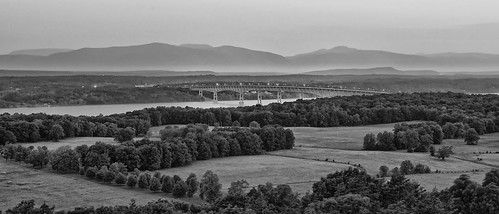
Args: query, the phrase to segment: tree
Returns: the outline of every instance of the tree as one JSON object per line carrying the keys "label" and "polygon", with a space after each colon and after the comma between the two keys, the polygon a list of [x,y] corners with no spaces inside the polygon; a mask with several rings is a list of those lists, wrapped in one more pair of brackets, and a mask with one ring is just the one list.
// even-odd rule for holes
{"label": "tree", "polygon": [[120,142],[124,142],[132,140],[135,136],[135,131],[134,129],[130,127],[126,127],[126,128],[119,129],[115,136],[114,137],[115,141]]}
{"label": "tree", "polygon": [[92,167],[88,167],[85,174],[86,176],[87,177],[92,179],[95,178],[96,175],[98,170],[96,169],[98,168]]}
{"label": "tree", "polygon": [[467,145],[477,145],[480,138],[477,132],[474,128],[471,128],[467,130],[464,137],[464,141],[465,141]]}
{"label": "tree", "polygon": [[61,139],[65,137],[64,130],[62,126],[58,124],[56,124],[52,126],[49,132],[49,138],[55,142],[57,142]]}
{"label": "tree", "polygon": [[452,147],[453,146],[442,146],[440,149],[439,147],[436,157],[441,159],[444,160],[445,160],[445,158],[449,157],[451,153],[452,154],[453,154]]}
{"label": "tree", "polygon": [[210,170],[206,171],[201,180],[200,189],[200,195],[201,199],[205,200],[210,203],[212,203],[216,200],[222,196],[221,190],[222,186],[219,182],[218,176],[215,174]]}
{"label": "tree", "polygon": [[414,172],[414,167],[410,160],[406,160],[402,162],[400,168],[400,172],[402,175],[406,175],[413,174]]}
{"label": "tree", "polygon": [[115,153],[116,161],[125,164],[129,172],[136,168],[140,167],[141,158],[138,151],[135,147],[121,145],[116,148]]}
{"label": "tree", "polygon": [[197,191],[199,187],[199,183],[195,174],[193,173],[191,173],[186,180],[186,183],[188,187],[187,194],[187,195],[189,198],[193,197],[193,196]]}
{"label": "tree", "polygon": [[32,166],[34,167],[39,167],[41,168],[49,163],[49,152],[45,146],[41,147],[40,146],[36,149],[32,150],[31,151],[27,157],[26,159],[26,163],[34,165]]}
{"label": "tree", "polygon": [[50,162],[52,169],[58,172],[65,173],[78,171],[79,169],[79,164],[78,155],[75,150],[74,150],[69,146],[62,146],[53,151],[50,154]]}
{"label": "tree", "polygon": [[430,154],[431,156],[435,156],[435,147],[434,146],[430,146],[429,148]]}
{"label": "tree", "polygon": [[125,185],[123,184],[127,183],[127,178],[123,173],[119,172],[119,174],[118,172],[114,181],[116,184],[121,185]]}
{"label": "tree", "polygon": [[372,133],[368,133],[370,134],[366,134],[364,137],[363,149],[366,150],[375,150],[376,148],[376,136]]}
{"label": "tree", "polygon": [[0,126],[0,146],[6,145],[9,144],[13,144],[17,142],[16,136],[15,136],[13,132],[6,130],[4,127]]}
{"label": "tree", "polygon": [[127,181],[126,185],[131,188],[135,187],[137,184],[137,179],[136,175],[132,174],[130,174],[127,179]]}
{"label": "tree", "polygon": [[394,140],[395,136],[392,132],[385,131],[381,133],[381,131],[377,136],[377,140],[379,149],[385,151],[391,151],[396,150],[396,148],[394,144]]}
{"label": "tree", "polygon": [[95,178],[96,176],[96,179],[100,180],[104,180],[104,179],[107,175],[107,174],[109,171],[107,167],[108,166],[102,166],[97,172]]}
{"label": "tree", "polygon": [[255,121],[251,121],[249,124],[249,127],[252,128],[260,128],[260,124],[259,123]]}
{"label": "tree", "polygon": [[104,174],[103,181],[109,183],[115,180],[116,177],[116,173],[114,172],[115,171],[109,170]]}
{"label": "tree", "polygon": [[442,129],[444,136],[445,139],[451,139],[455,138],[456,132],[458,131],[458,127],[456,127],[453,123],[447,122],[442,128]]}
{"label": "tree", "polygon": [[161,189],[161,185],[160,180],[156,177],[153,176],[150,181],[149,190],[153,192],[156,192]]}
{"label": "tree", "polygon": [[176,182],[174,186],[173,185],[172,193],[173,197],[180,198],[185,196],[187,192],[189,187],[187,185],[183,180],[179,180],[181,181]]}
{"label": "tree", "polygon": [[138,152],[140,156],[141,160],[141,166],[140,168],[144,170],[155,170],[160,169],[161,161],[161,154],[159,150],[154,146],[150,145],[143,145],[138,148]]}
{"label": "tree", "polygon": [[482,184],[483,188],[484,187],[492,183],[494,183],[496,186],[499,185],[499,170],[497,169],[492,169],[491,171],[486,173],[485,178]]}
{"label": "tree", "polygon": [[174,183],[172,177],[166,175],[162,177],[162,182],[161,191],[165,193],[171,193],[173,189]]}
{"label": "tree", "polygon": [[150,182],[149,184],[150,179],[147,173],[144,173],[140,175],[138,179],[138,186],[141,188],[148,188],[150,184]]}
{"label": "tree", "polygon": [[239,127],[242,125],[238,122],[240,121],[237,121],[237,120],[233,122],[232,125],[234,127]]}
{"label": "tree", "polygon": [[379,169],[379,176],[382,177],[388,177],[389,168],[388,167],[383,165],[383,167],[382,165]]}

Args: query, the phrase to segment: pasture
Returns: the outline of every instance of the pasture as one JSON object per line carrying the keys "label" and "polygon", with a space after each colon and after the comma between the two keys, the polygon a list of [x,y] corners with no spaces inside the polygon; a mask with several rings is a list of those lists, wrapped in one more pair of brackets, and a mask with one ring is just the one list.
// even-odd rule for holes
{"label": "pasture", "polygon": [[200,180],[207,169],[217,174],[222,185],[223,190],[227,190],[230,186],[231,182],[243,179],[249,182],[250,187],[269,182],[275,185],[280,184],[287,184],[291,186],[293,190],[299,193],[304,193],[311,190],[312,184],[320,179],[321,176],[325,176],[329,173],[348,168],[348,166],[341,164],[326,162],[268,155],[259,155],[255,156],[239,156],[213,159],[205,161],[198,161],[189,166],[159,170],[162,174],[171,176],[178,175],[184,179],[191,173],[195,173]]}
{"label": "pasture", "polygon": [[[362,126],[352,127],[327,127],[323,128],[309,127],[290,127],[295,136],[295,145],[298,146],[309,147],[328,148],[348,150],[362,150],[364,136],[367,134],[372,133],[376,134],[380,132],[389,131],[393,131],[394,123],[382,124]],[[422,121],[405,122],[409,124],[414,123],[421,123]]]}
{"label": "pasture", "polygon": [[[82,206],[123,205],[130,203],[130,199],[135,199],[138,204],[145,204],[146,202],[156,200],[162,197],[167,197],[171,198],[171,194],[167,195],[163,193],[153,193],[147,190],[135,188],[131,189],[127,187],[101,183],[76,174],[59,174],[50,172],[46,169],[41,170],[33,168],[29,166],[11,161],[0,160],[0,210],[14,207],[22,200],[27,200],[34,199],[39,206],[44,202],[50,205],[55,205],[57,209],[65,209]],[[190,202],[201,202],[197,196],[191,199],[185,198],[179,200]]]}
{"label": "pasture", "polygon": [[48,141],[44,141],[33,143],[18,143],[15,145],[20,145],[26,147],[32,146],[36,148],[36,147],[41,146],[45,146],[50,150],[54,150],[62,146],[69,146],[73,148],[81,145],[85,145],[85,144],[89,146],[94,144],[99,141],[104,143],[113,144],[117,144],[114,140],[113,138],[105,137],[77,137],[75,138],[64,139],[57,141],[59,142]]}

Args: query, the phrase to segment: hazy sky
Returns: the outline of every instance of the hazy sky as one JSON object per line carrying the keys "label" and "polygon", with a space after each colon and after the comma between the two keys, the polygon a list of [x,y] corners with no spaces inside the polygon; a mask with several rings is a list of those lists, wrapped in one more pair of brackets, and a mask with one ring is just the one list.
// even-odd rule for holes
{"label": "hazy sky", "polygon": [[66,48],[101,47],[140,44],[159,42],[172,44],[193,43],[203,43],[218,46],[227,44],[289,55],[342,45],[363,49],[379,49],[407,53],[462,52],[478,52],[499,53],[499,1],[495,0],[176,0],[0,0],[0,55],[18,49],[41,48]]}

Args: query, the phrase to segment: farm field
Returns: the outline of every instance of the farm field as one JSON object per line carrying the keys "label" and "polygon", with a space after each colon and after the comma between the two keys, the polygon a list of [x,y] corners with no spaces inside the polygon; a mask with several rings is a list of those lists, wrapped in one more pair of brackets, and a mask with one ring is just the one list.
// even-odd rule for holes
{"label": "farm field", "polygon": [[295,148],[291,150],[284,150],[272,152],[270,154],[309,159],[334,160],[337,162],[349,162],[352,164],[359,164],[366,169],[369,174],[376,175],[379,171],[380,166],[385,165],[391,169],[395,167],[400,167],[401,162],[405,160],[410,160],[415,165],[419,163],[421,164],[428,165],[432,171],[436,170],[447,171],[464,171],[476,169],[488,169],[489,167],[450,157],[443,161],[430,156],[428,153],[417,153],[395,152],[371,151],[351,151],[332,149],[302,148]]}
{"label": "farm field", "polygon": [[191,173],[195,173],[200,180],[206,170],[210,170],[217,174],[222,185],[223,190],[227,190],[230,186],[231,182],[243,179],[249,182],[250,187],[269,182],[275,185],[280,184],[289,184],[295,192],[301,193],[305,193],[312,190],[312,186],[313,182],[319,181],[320,177],[349,167],[346,165],[334,163],[300,159],[268,155],[258,155],[256,156],[241,156],[212,159],[207,161],[198,161],[189,166],[159,170],[163,174],[172,176],[176,174],[185,179]]}
{"label": "farm field", "polygon": [[[289,127],[295,135],[295,146],[329,148],[349,150],[362,150],[363,143],[363,139],[366,134],[372,133],[376,134],[380,132],[388,131],[392,131],[394,126],[397,123],[392,123],[388,124],[382,124],[362,126],[352,127],[328,127],[324,128],[308,127]],[[414,123],[419,123],[423,121],[420,121],[405,122],[409,124]]]}
{"label": "farm field", "polygon": [[114,140],[113,138],[105,137],[77,137],[75,138],[63,139],[57,142],[49,141],[45,141],[33,143],[17,143],[17,145],[20,145],[25,147],[34,146],[35,148],[39,146],[45,146],[50,150],[54,150],[62,146],[66,146],[68,145],[74,148],[74,147],[86,144],[87,145],[92,145],[99,141],[102,142],[110,144],[117,144]]}
{"label": "farm field", "polygon": [[487,171],[483,172],[461,173],[456,173],[442,174],[438,173],[426,174],[421,174],[407,175],[406,177],[412,180],[417,182],[428,191],[432,191],[435,187],[436,189],[441,190],[452,186],[454,180],[458,178],[462,174],[466,174],[470,176],[470,180],[474,181],[480,184],[482,183],[484,178]]}
{"label": "farm field", "polygon": [[[27,200],[34,199],[39,206],[44,202],[50,205],[55,205],[57,209],[65,209],[82,206],[121,205],[125,205],[129,203],[131,199],[135,199],[138,204],[143,204],[150,201],[157,200],[162,197],[172,197],[163,193],[153,193],[149,191],[136,188],[130,190],[128,187],[99,183],[95,181],[89,180],[82,176],[74,174],[60,174],[49,172],[45,169],[41,170],[31,168],[31,167],[10,161],[6,162],[1,159],[0,168],[0,210],[14,207],[22,200]],[[180,200],[190,202],[201,202],[197,195],[194,199],[183,198]]]}

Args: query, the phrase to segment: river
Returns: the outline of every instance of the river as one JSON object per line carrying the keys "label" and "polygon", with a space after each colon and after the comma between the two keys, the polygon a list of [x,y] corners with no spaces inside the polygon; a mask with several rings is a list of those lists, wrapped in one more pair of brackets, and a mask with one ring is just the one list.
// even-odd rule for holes
{"label": "river", "polygon": [[[237,107],[239,102],[237,99],[232,101],[220,101],[216,104],[211,101],[199,102],[181,102],[159,103],[130,104],[95,105],[64,106],[44,107],[34,107],[12,108],[0,108],[0,114],[7,113],[11,114],[18,113],[26,114],[39,113],[66,115],[65,114],[76,116],[83,115],[89,116],[106,115],[118,113],[124,113],[130,111],[160,106],[175,107],[177,106],[182,107],[209,108],[228,107]],[[264,106],[277,101],[274,99],[270,100],[261,100]],[[255,100],[245,100],[245,105],[255,105],[257,101]],[[282,102],[289,102],[294,101],[297,99],[283,99]]]}

